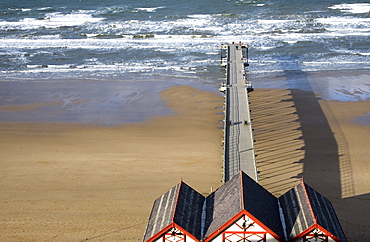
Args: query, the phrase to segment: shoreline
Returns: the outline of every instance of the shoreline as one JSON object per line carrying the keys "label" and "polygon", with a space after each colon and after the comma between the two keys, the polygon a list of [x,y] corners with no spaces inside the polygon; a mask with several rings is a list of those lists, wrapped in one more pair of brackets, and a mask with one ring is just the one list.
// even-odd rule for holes
{"label": "shoreline", "polygon": [[370,98],[369,84],[370,76],[370,70],[362,70],[348,70],[326,71],[316,71],[312,72],[298,71],[282,71],[278,73],[270,73],[263,76],[255,77],[251,74],[251,78],[254,88],[287,89],[298,89],[313,92],[319,98],[328,100],[349,101],[363,101]]}
{"label": "shoreline", "polygon": [[[174,82],[167,82],[167,80],[147,81],[135,82],[137,81],[123,81],[105,80],[101,81],[91,80],[65,80],[60,82],[56,81],[35,81],[0,81],[0,122],[11,122],[74,123],[81,123],[87,125],[98,125],[111,127],[128,124],[143,122],[153,117],[173,114],[171,110],[161,98],[160,93],[168,88],[186,83],[182,81]],[[218,87],[191,82],[187,85],[206,91],[216,91]]]}

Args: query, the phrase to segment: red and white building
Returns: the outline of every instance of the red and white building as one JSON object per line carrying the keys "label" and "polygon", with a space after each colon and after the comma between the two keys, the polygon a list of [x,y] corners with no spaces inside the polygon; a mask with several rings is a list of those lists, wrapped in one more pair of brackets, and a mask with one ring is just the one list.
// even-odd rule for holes
{"label": "red and white building", "polygon": [[287,241],[297,241],[301,242],[312,241],[318,242],[323,241],[323,242],[332,241],[346,241],[345,236],[335,212],[329,200],[328,200],[312,188],[302,181],[302,182],[287,192],[279,198],[279,202],[281,205],[285,223],[287,236]]}
{"label": "red and white building", "polygon": [[148,242],[156,241],[169,242],[191,241],[218,242],[252,242],[287,241],[339,241],[343,242],[347,241],[331,204],[328,200],[306,184],[302,182],[279,198],[275,197],[242,171],[206,198],[183,182],[178,184],[155,201],[146,230],[143,241]]}
{"label": "red and white building", "polygon": [[152,210],[144,237],[144,241],[149,242],[178,242],[182,241],[187,242],[191,242],[200,241],[201,237],[201,229],[200,225],[201,223],[202,209],[205,198],[200,194],[185,183],[181,181],[180,183],[175,186],[155,201]]}

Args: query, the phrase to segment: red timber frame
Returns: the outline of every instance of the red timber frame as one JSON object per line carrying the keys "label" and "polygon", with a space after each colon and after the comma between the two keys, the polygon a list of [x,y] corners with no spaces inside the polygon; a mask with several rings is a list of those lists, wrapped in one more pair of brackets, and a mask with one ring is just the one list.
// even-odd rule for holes
{"label": "red timber frame", "polygon": [[[281,242],[285,240],[282,238],[267,227],[256,219],[253,215],[249,214],[246,210],[243,210],[240,212],[213,233],[208,236],[204,241],[207,242],[212,241],[213,239],[221,234],[223,242],[250,242],[253,235],[253,240],[254,242],[257,236],[261,239],[257,242],[266,242],[267,236],[269,234],[277,240]],[[248,228],[254,226],[255,224],[263,228],[266,231],[248,231]],[[225,231],[229,228],[234,225],[238,227],[238,231]],[[242,226],[237,223],[240,219],[244,219]]]}
{"label": "red timber frame", "polygon": [[162,241],[165,242],[186,242],[186,238],[187,236],[175,227],[165,233],[162,237]]}
{"label": "red timber frame", "polygon": [[316,228],[317,229],[315,229],[304,236],[303,235],[303,240],[304,242],[315,241],[324,242],[328,242],[328,236]]}
{"label": "red timber frame", "polygon": [[328,242],[330,237],[333,241],[340,242],[341,242],[341,240],[325,229],[319,225],[318,224],[314,224],[314,225],[302,232],[293,238],[292,241],[296,241],[302,238],[304,242],[316,241],[319,242]]}
{"label": "red timber frame", "polygon": [[[250,219],[246,217],[245,213],[240,219],[244,219],[242,226],[239,225],[236,220],[233,224],[229,225],[231,226],[235,225],[239,229],[236,231],[226,231],[222,233],[222,241],[227,242],[233,242],[237,241],[244,242],[250,242],[249,238],[253,236],[257,236],[261,239],[257,241],[260,242],[265,242],[266,240],[266,236],[267,232],[265,231],[247,231],[249,228],[254,226],[255,222],[253,221],[247,224],[247,221]],[[230,237],[234,237],[231,240]],[[237,236],[238,240],[235,240]]]}
{"label": "red timber frame", "polygon": [[160,241],[163,242],[184,242],[188,241],[187,237],[188,238],[194,241],[200,241],[191,234],[185,230],[181,227],[174,223],[171,223],[171,224],[167,226],[152,237],[148,240],[146,242]]}

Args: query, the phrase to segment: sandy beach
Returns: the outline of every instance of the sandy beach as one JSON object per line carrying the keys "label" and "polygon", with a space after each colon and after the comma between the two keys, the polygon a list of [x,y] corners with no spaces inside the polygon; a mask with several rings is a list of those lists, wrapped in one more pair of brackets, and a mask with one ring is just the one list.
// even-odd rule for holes
{"label": "sandy beach", "polygon": [[[0,115],[10,115],[31,114],[29,123],[21,117],[17,123],[13,120],[0,122],[0,148],[2,155],[0,161],[0,241],[141,241],[154,200],[175,185],[182,179],[205,196],[221,185],[222,171],[221,147],[222,131],[222,113],[223,97],[215,92],[207,92],[188,86],[165,87],[156,103],[142,105],[137,97],[146,97],[144,93],[134,91],[125,93],[133,107],[129,111],[134,115],[136,109],[140,115],[142,106],[149,105],[148,109],[158,109],[159,115],[150,117],[144,121],[117,125],[102,125],[77,122],[75,117],[69,116],[71,121],[56,122],[59,116],[83,110],[89,117],[102,115],[98,108],[91,113],[88,104],[95,105],[93,98],[82,98],[77,95],[67,95],[65,90],[56,98],[31,102],[32,98],[28,92],[29,102],[15,104],[7,98],[0,107]],[[370,221],[369,144],[368,139],[370,132],[369,126],[358,121],[358,117],[366,116],[370,106],[370,101],[346,101],[326,100],[313,91],[290,88],[257,88],[250,96],[260,184],[278,197],[302,179],[332,202],[349,241],[363,241],[370,236],[367,228]],[[329,73],[308,75],[309,84],[327,78],[340,78]],[[49,117],[57,117],[46,122],[33,122],[38,116]],[[359,76],[369,83],[369,74]],[[276,77],[275,81],[281,83],[285,77]],[[64,106],[66,97],[73,101]],[[125,112],[124,105],[118,110]],[[67,107],[72,111],[64,112]],[[348,78],[359,78],[354,75]]]}
{"label": "sandy beach", "polygon": [[[275,195],[279,196],[295,185],[302,179],[309,185],[326,197],[332,202],[342,226],[349,241],[366,241],[370,234],[368,227],[370,220],[370,165],[369,158],[370,154],[369,143],[370,130],[369,123],[367,123],[370,104],[370,99],[360,101],[361,97],[370,94],[361,92],[361,88],[356,90],[345,89],[340,85],[343,79],[354,88],[357,81],[361,87],[361,82],[370,84],[370,76],[366,72],[353,72],[352,76],[347,73],[333,72],[305,74],[304,79],[301,75],[295,76],[280,76],[274,80],[287,89],[276,88],[272,89],[258,88],[250,95],[255,140],[255,144],[259,174],[259,183]],[[286,80],[291,78],[299,80],[310,89],[316,92],[288,88],[289,84]],[[324,99],[330,94],[343,99],[351,99],[356,101],[344,101]],[[339,94],[335,92],[339,89]]]}
{"label": "sandy beach", "polygon": [[[175,86],[161,93],[162,99],[174,111],[172,115],[154,117],[144,122],[112,127],[71,123],[0,123],[0,147],[2,155],[0,165],[0,218],[0,241],[81,241],[88,240],[101,241],[141,241],[154,200],[182,180],[206,195],[221,184],[221,152],[222,124],[218,121],[222,119],[219,108],[223,103],[223,98],[220,94],[201,91],[189,86]],[[25,110],[20,105],[18,110]]]}

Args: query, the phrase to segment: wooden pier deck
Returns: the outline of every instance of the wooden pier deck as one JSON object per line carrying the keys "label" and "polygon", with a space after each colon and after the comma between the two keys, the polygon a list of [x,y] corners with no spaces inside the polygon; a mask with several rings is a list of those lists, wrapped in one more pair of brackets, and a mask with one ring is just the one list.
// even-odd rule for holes
{"label": "wooden pier deck", "polygon": [[222,46],[224,53],[224,59],[227,59],[227,62],[223,61],[224,66],[226,66],[226,73],[225,106],[224,146],[224,183],[237,174],[240,170],[244,172],[257,182],[258,180],[254,147],[254,143],[247,87],[252,87],[247,85],[246,86],[245,69],[245,65],[246,57],[243,53],[243,49],[248,48],[239,44],[228,44]]}

